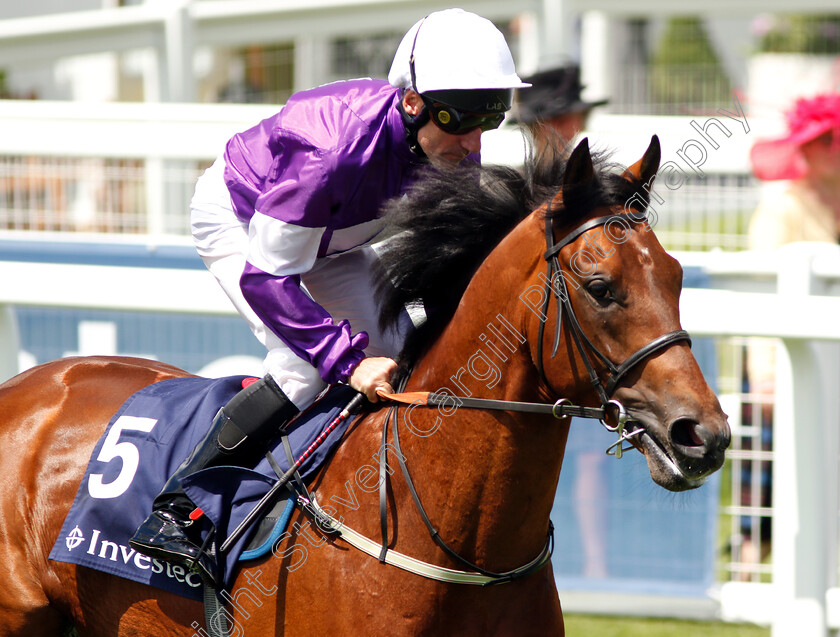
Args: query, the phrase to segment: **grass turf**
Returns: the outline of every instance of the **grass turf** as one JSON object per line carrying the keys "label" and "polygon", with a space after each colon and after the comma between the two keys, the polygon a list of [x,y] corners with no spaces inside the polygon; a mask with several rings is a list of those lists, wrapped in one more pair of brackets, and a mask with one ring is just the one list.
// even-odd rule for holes
{"label": "grass turf", "polygon": [[733,624],[721,622],[712,622],[666,619],[592,616],[587,615],[564,614],[564,618],[567,637],[699,637],[769,637],[771,629],[747,624]]}

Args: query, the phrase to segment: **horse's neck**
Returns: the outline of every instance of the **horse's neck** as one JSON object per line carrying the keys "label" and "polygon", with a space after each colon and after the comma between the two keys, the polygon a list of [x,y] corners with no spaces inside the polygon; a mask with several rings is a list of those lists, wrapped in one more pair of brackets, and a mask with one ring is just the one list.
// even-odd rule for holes
{"label": "horse's neck", "polygon": [[[538,547],[544,538],[568,427],[552,418],[498,411],[458,409],[413,409],[410,425],[402,430],[408,464],[438,487],[437,515],[446,510],[445,518],[461,537],[475,537],[480,549],[491,554],[509,550],[513,562]],[[528,271],[534,272],[539,253],[529,260],[523,246],[510,245],[498,255],[495,251],[476,274],[462,300],[460,307],[440,338],[416,366],[407,389],[436,391],[447,390],[453,395],[525,401],[540,399],[539,382],[529,341],[529,310],[518,298],[527,285]],[[411,434],[419,431],[432,433],[419,437]]]}
{"label": "horse's neck", "polygon": [[444,387],[455,395],[514,400],[547,400],[549,396],[541,382],[534,362],[538,346],[539,309],[535,311],[532,296],[528,296],[528,290],[545,282],[535,274],[544,272],[542,221],[533,214],[517,226],[495,249],[478,270],[464,293],[458,309],[442,334],[415,366],[409,386],[418,389],[436,390]]}
{"label": "horse's neck", "polygon": [[487,299],[476,293],[474,285],[465,296],[460,308],[438,340],[416,365],[409,382],[409,387],[446,391],[457,396],[474,396],[484,398],[515,398],[522,400],[533,385],[535,369],[532,363],[520,309],[509,299]]}

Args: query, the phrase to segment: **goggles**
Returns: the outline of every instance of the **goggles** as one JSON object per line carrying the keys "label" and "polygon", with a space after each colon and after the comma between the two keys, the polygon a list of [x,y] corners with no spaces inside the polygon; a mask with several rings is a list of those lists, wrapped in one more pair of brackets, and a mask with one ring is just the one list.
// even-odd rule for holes
{"label": "goggles", "polygon": [[482,114],[460,111],[450,106],[432,101],[421,95],[421,96],[433,122],[443,131],[451,134],[460,135],[466,134],[476,129],[487,131],[497,129],[505,119],[505,113]]}

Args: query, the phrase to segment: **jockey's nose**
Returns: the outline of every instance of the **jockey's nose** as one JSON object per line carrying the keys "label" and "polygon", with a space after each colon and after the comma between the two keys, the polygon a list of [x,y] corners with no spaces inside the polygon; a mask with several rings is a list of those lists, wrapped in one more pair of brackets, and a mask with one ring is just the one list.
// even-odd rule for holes
{"label": "jockey's nose", "polygon": [[479,128],[477,128],[461,136],[462,140],[461,146],[470,153],[479,153],[481,149],[481,136],[483,131]]}

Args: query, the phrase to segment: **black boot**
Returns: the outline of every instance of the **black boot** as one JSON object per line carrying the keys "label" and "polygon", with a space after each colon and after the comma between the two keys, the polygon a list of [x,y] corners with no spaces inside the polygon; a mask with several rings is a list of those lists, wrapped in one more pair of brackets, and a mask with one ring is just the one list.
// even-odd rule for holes
{"label": "black boot", "polygon": [[183,478],[205,468],[222,465],[238,465],[263,453],[262,445],[280,430],[299,412],[269,375],[237,393],[216,415],[208,433],[169,479],[154,501],[152,514],[141,524],[129,543],[138,552],[154,558],[179,563],[191,570],[197,570],[208,583],[215,586],[215,560],[203,550],[197,521],[201,516],[200,511],[184,492],[181,482]]}

